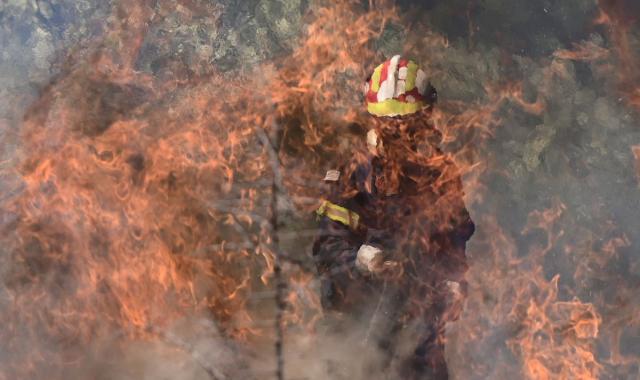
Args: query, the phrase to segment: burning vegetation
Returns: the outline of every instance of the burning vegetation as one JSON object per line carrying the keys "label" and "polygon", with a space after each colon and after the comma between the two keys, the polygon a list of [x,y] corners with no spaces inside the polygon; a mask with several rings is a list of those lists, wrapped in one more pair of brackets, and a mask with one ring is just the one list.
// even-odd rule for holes
{"label": "burning vegetation", "polygon": [[[363,105],[361,86],[377,64],[400,52],[421,63],[439,94],[439,104],[428,117],[438,136],[438,152],[417,149],[415,162],[454,163],[458,170],[435,185],[446,194],[452,178],[462,177],[461,193],[477,229],[467,245],[466,297],[437,337],[444,344],[451,379],[631,379],[639,376],[640,276],[639,238],[640,80],[637,69],[640,41],[638,6],[632,1],[579,1],[588,33],[558,32],[557,45],[540,47],[531,56],[521,51],[517,37],[489,34],[487,20],[501,15],[500,2],[453,1],[415,5],[385,1],[290,1],[256,2],[250,11],[235,1],[133,1],[108,3],[104,24],[56,59],[55,72],[26,108],[22,118],[1,118],[3,156],[0,207],[0,379],[140,378],[142,373],[179,379],[296,378],[300,379],[398,377],[399,362],[372,373],[382,354],[366,342],[377,314],[355,319],[322,310],[318,278],[310,251],[317,226],[313,211],[322,203],[324,174],[357,156],[372,122]],[[415,325],[409,317],[398,335],[397,357],[413,349]],[[49,21],[66,8],[58,3],[40,1],[36,14]],[[445,223],[437,204],[421,204],[429,218]],[[418,308],[428,307],[429,294],[414,292],[410,301]],[[465,31],[457,34],[441,26],[443,15]],[[555,20],[567,9],[545,9]],[[244,38],[261,42],[261,48],[240,43]],[[71,29],[55,29],[63,36]]]}

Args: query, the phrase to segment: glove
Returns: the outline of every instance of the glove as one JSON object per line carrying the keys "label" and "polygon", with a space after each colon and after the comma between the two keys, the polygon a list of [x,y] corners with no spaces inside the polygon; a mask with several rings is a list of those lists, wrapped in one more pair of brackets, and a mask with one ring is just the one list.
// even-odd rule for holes
{"label": "glove", "polygon": [[379,248],[370,245],[362,244],[357,253],[356,262],[356,266],[359,271],[364,274],[369,274],[377,272],[382,265],[383,261],[383,251]]}

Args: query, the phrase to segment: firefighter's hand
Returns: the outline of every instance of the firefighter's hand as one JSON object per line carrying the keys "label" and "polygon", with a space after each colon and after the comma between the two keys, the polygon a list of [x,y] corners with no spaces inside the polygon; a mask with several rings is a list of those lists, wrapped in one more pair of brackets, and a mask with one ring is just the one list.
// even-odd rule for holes
{"label": "firefighter's hand", "polygon": [[374,246],[363,244],[357,252],[356,263],[357,268],[363,275],[370,275],[378,277],[392,278],[401,276],[402,272],[401,266],[398,262],[390,260],[385,260],[385,253],[379,248]]}
{"label": "firefighter's hand", "polygon": [[383,251],[379,248],[370,245],[362,244],[357,253],[356,262],[356,266],[359,271],[364,274],[372,274],[378,271],[378,268],[382,265],[383,261]]}

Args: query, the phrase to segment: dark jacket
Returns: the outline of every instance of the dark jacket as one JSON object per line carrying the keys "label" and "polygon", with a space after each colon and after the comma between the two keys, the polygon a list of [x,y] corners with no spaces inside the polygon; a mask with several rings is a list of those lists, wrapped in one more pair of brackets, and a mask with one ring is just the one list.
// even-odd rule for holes
{"label": "dark jacket", "polygon": [[431,341],[435,342],[444,327],[443,317],[446,313],[447,281],[456,281],[464,288],[464,277],[467,267],[464,250],[466,243],[474,232],[474,226],[463,202],[463,190],[459,171],[451,159],[438,148],[442,135],[425,122],[419,122],[400,133],[400,124],[413,121],[395,120],[396,125],[379,125],[378,130],[382,143],[375,154],[367,151],[366,146],[354,153],[352,161],[340,167],[341,178],[338,182],[328,184],[327,199],[360,215],[361,228],[355,230],[325,217],[320,219],[320,231],[313,245],[313,253],[321,280],[323,308],[350,313],[357,313],[364,310],[361,306],[380,296],[383,280],[357,272],[355,265],[356,253],[362,244],[374,245],[382,249],[387,259],[400,264],[401,274],[386,281],[393,285],[398,321],[417,317],[426,319],[426,330],[421,342],[417,342],[416,354],[425,356]]}

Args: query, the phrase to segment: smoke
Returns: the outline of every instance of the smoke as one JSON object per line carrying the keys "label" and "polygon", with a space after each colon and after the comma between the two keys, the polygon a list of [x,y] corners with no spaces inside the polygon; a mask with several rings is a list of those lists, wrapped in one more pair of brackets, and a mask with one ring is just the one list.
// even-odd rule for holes
{"label": "smoke", "polygon": [[[432,75],[441,103],[433,118],[444,136],[444,147],[464,172],[466,201],[478,229],[467,250],[469,294],[460,320],[447,325],[446,352],[451,378],[632,378],[637,369],[638,296],[637,221],[637,159],[640,143],[635,112],[637,76],[629,70],[639,38],[633,20],[613,2],[603,1],[599,23],[608,27],[567,45],[526,32],[536,54],[507,49],[522,43],[484,31],[505,10],[492,1],[488,12],[469,7],[462,13],[450,5],[432,3],[424,21],[384,2],[342,2],[281,7],[308,15],[288,20],[263,1],[256,18],[244,20],[240,2],[182,2],[173,13],[174,2],[138,2],[114,4],[90,38],[70,51],[21,118],[1,116],[2,145],[0,215],[0,379],[233,379],[272,378],[276,374],[274,265],[279,262],[287,285],[283,348],[284,374],[289,379],[400,378],[423,326],[411,322],[395,337],[393,357],[378,339],[390,312],[373,297],[361,317],[321,312],[318,287],[309,253],[315,223],[310,216],[320,191],[316,184],[328,167],[350,156],[363,137],[350,128],[363,120],[359,95],[360,82],[388,51],[410,53]],[[445,21],[475,31],[468,39],[427,28]],[[553,20],[577,20],[566,6],[551,9]],[[53,37],[34,34],[26,40],[41,46]],[[24,98],[11,98],[2,90],[3,104],[25,104]],[[243,40],[264,41],[262,46],[242,45]],[[590,0],[580,4],[598,14]],[[276,227],[270,222],[273,211],[279,213]],[[518,18],[537,10],[526,8]],[[36,66],[43,71],[41,54]]]}

